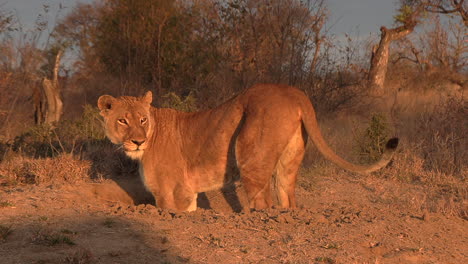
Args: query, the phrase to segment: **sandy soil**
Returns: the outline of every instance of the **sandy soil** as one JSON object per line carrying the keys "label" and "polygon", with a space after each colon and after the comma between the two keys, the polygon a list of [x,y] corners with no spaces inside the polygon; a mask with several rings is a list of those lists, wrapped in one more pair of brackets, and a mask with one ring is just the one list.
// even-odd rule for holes
{"label": "sandy soil", "polygon": [[25,185],[12,187],[0,186],[0,263],[273,263],[468,263],[468,226],[466,220],[420,210],[421,187],[370,177],[363,178],[340,172],[335,175],[301,176],[297,189],[298,201],[302,208],[293,210],[273,209],[262,211],[239,211],[246,202],[241,187],[237,193],[233,191],[207,193],[199,199],[199,206],[203,207],[192,213],[181,213],[161,210],[151,205],[142,203],[151,202],[151,198],[145,193],[136,179],[107,180],[101,183],[57,184],[46,186]]}

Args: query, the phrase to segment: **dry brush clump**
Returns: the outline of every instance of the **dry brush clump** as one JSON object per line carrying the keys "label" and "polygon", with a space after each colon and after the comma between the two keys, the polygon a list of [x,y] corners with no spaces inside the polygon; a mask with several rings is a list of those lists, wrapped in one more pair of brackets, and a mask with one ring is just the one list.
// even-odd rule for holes
{"label": "dry brush clump", "polygon": [[53,127],[46,125],[35,126],[31,127],[25,132],[16,137],[12,143],[2,143],[3,149],[0,159],[0,181],[4,184],[8,185],[21,183],[28,184],[59,183],[67,182],[72,183],[85,180],[89,180],[93,166],[91,161],[80,158],[85,152],[103,144],[104,138],[104,134],[101,128],[97,110],[89,106],[85,106],[83,115],[79,118],[73,121],[64,121],[57,124]]}
{"label": "dry brush clump", "polygon": [[66,154],[62,154],[53,158],[45,158],[35,159],[22,156],[13,157],[10,159],[0,163],[0,185],[31,184],[50,184],[73,183],[88,180],[90,174],[91,164],[89,161],[76,159],[72,155]]}
{"label": "dry brush clump", "polygon": [[134,161],[125,156],[122,150],[116,147],[109,142],[105,141],[100,141],[96,142],[88,142],[89,146],[78,154],[73,154],[62,152],[49,157],[31,157],[23,153],[15,153],[11,150],[4,160],[0,162],[0,186],[13,186],[19,184],[58,184],[73,183],[87,181],[99,182],[106,179],[114,179],[131,175],[136,175],[138,172],[138,164]]}
{"label": "dry brush clump", "polygon": [[104,133],[101,127],[101,120],[97,108],[88,105],[84,105],[82,116],[74,120],[64,120],[51,126],[46,124],[32,126],[16,137],[11,145],[12,150],[30,157],[52,157],[62,153],[79,154],[88,148],[105,139]]}

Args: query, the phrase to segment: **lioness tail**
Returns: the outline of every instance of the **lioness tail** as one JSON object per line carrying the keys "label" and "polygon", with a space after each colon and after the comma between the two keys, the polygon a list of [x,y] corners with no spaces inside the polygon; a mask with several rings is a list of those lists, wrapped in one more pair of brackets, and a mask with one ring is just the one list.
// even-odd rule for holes
{"label": "lioness tail", "polygon": [[365,174],[378,170],[386,166],[391,160],[400,140],[397,138],[391,138],[386,144],[385,149],[380,160],[372,164],[366,166],[354,164],[345,160],[336,154],[328,145],[325,141],[321,133],[316,117],[315,112],[310,101],[302,101],[302,121],[309,137],[311,138],[317,148],[322,154],[326,158],[344,169],[354,172]]}

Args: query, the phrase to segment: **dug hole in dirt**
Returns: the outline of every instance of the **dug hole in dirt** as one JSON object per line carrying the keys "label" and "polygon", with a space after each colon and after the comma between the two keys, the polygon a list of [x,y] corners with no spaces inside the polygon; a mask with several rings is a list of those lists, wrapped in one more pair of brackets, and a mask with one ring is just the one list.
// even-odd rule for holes
{"label": "dug hole in dirt", "polygon": [[200,195],[198,211],[185,213],[162,210],[151,205],[154,201],[144,189],[137,175],[128,175],[119,179],[105,180],[99,183],[56,183],[49,185],[0,186],[1,205],[0,210],[0,263],[220,263],[468,263],[467,237],[468,233],[466,219],[420,210],[417,203],[423,193],[420,187],[369,176],[359,176],[336,169],[326,174],[302,171],[297,186],[297,197],[300,208],[294,210],[274,209],[249,212],[245,207],[246,203],[242,187],[231,190],[217,191]]}

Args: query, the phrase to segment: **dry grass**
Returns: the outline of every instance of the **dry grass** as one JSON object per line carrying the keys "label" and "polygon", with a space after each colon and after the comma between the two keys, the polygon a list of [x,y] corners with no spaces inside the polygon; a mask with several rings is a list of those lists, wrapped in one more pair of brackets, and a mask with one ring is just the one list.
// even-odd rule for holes
{"label": "dry grass", "polygon": [[63,154],[54,158],[34,159],[21,156],[17,156],[0,163],[0,182],[4,185],[12,185],[20,183],[32,184],[57,183],[65,183],[63,182],[73,183],[89,179],[91,164],[89,161],[78,160],[71,155]]}
{"label": "dry grass", "polygon": [[12,229],[11,226],[8,226],[0,225],[0,242],[3,241],[5,241],[10,234],[12,233]]}
{"label": "dry grass", "polygon": [[408,202],[412,204],[417,210],[433,212],[439,212],[448,215],[457,216],[468,220],[468,212],[466,206],[466,202],[468,199],[468,185],[465,181],[460,179],[458,175],[444,173],[428,169],[424,165],[426,161],[416,152],[409,148],[405,148],[398,153],[390,165],[386,168],[375,174],[376,177],[385,178],[394,181],[407,183],[421,187],[418,191],[419,195],[413,196]]}
{"label": "dry grass", "polygon": [[424,185],[424,196],[419,199],[420,207],[425,210],[441,212],[447,215],[455,215],[467,219],[468,215],[466,204],[468,197],[468,186],[466,179],[468,172],[468,144],[466,134],[468,110],[466,99],[462,96],[448,96],[444,98],[433,98],[433,105],[426,105],[425,110],[405,112],[399,113],[400,118],[399,129],[402,139],[402,145],[390,168],[381,172],[382,177],[396,179],[406,182]]}
{"label": "dry grass", "polygon": [[74,252],[74,253],[69,255],[65,257],[64,262],[64,263],[73,264],[86,264],[95,263],[96,261],[95,257],[93,255],[90,250],[83,248],[82,248],[75,251]]}
{"label": "dry grass", "polygon": [[75,243],[70,235],[63,232],[60,232],[52,231],[44,227],[37,227],[33,232],[31,236],[31,242],[38,245],[53,246],[63,244],[71,246],[75,245]]}
{"label": "dry grass", "polygon": [[[468,219],[468,211],[466,205],[468,198],[468,185],[466,179],[468,172],[468,147],[465,133],[468,125],[466,100],[462,97],[449,96],[444,99],[437,98],[429,99],[425,97],[419,102],[416,94],[412,94],[412,101],[418,108],[406,108],[397,106],[393,121],[397,127],[390,127],[401,140],[398,150],[393,160],[387,168],[375,173],[371,176],[389,180],[396,185],[403,185],[408,184],[418,188],[418,195],[406,200],[406,202],[416,209],[456,216]],[[353,162],[359,162],[355,151],[356,137],[365,127],[366,120],[360,115],[354,115],[346,112],[342,114],[345,118],[333,117],[320,123],[322,132],[329,145],[341,156]],[[319,175],[323,174],[334,175],[340,172],[338,168],[324,160],[314,147],[309,147],[306,155],[304,164],[307,168],[305,174]],[[429,102],[433,102],[429,105],[424,105]],[[371,112],[368,108],[366,112]]]}
{"label": "dry grass", "polygon": [[85,143],[84,147],[80,153],[76,155],[64,153],[60,153],[56,156],[43,158],[34,158],[23,152],[15,152],[11,150],[6,154],[0,164],[0,186],[13,186],[17,184],[52,184],[73,183],[81,181],[89,181],[100,182],[106,179],[113,179],[130,175],[136,175],[138,172],[138,164],[124,155],[123,151],[106,140],[104,141],[99,140]]}

